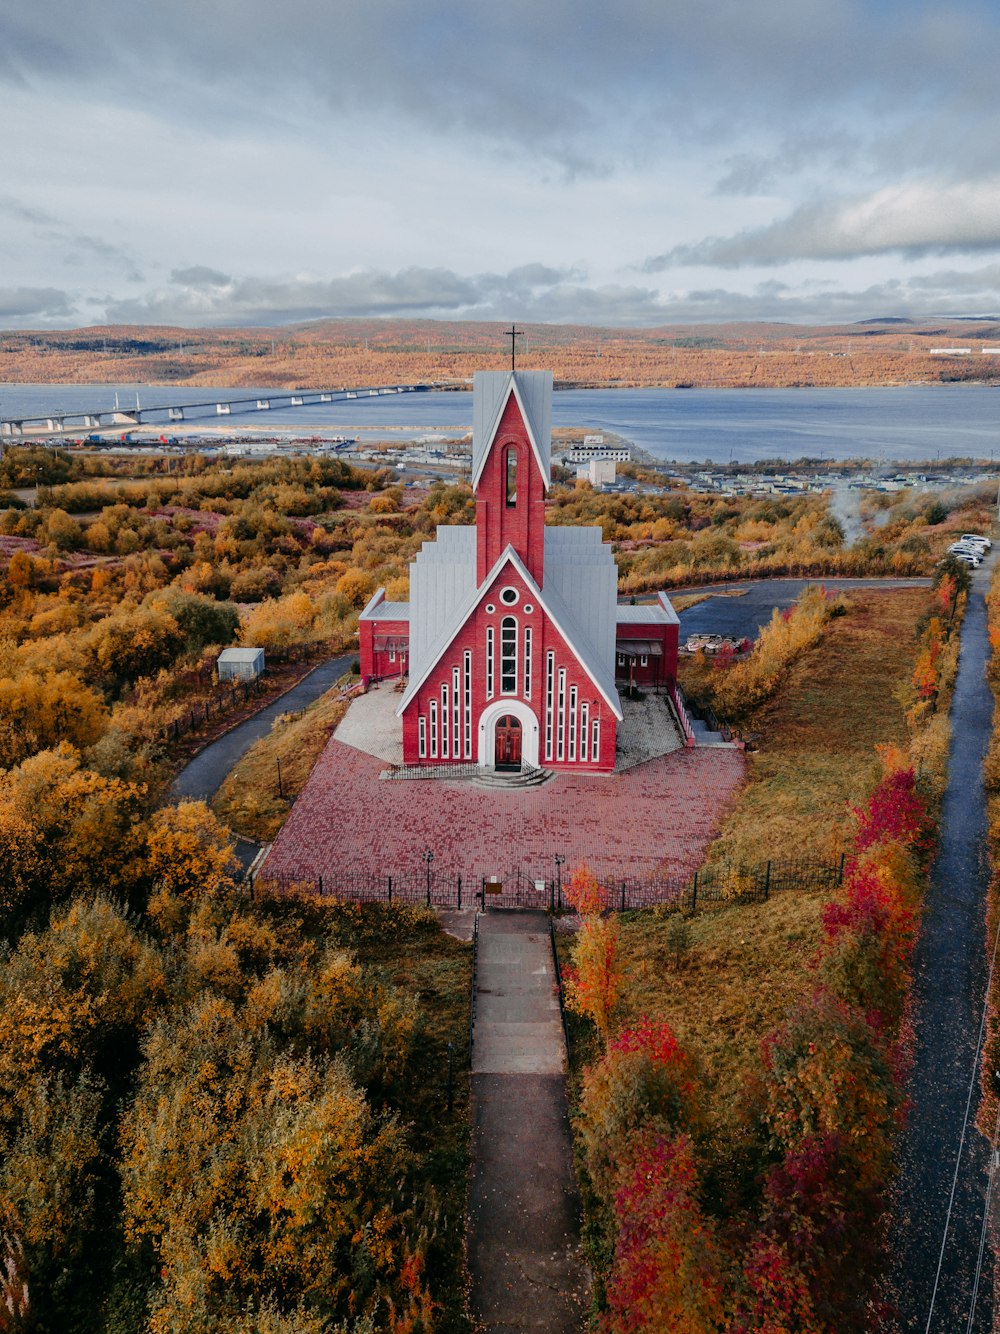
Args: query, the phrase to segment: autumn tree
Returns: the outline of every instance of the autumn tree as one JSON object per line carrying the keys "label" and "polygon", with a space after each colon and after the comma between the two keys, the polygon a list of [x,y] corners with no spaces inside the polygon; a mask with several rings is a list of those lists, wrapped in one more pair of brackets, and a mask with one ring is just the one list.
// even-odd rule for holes
{"label": "autumn tree", "polygon": [[573,945],[572,964],[563,974],[568,1007],[591,1019],[602,1038],[606,1041],[623,982],[623,973],[619,957],[620,932],[616,914],[602,915],[607,903],[607,894],[587,866],[583,865],[573,871],[565,894],[566,902],[580,914],[582,921]]}

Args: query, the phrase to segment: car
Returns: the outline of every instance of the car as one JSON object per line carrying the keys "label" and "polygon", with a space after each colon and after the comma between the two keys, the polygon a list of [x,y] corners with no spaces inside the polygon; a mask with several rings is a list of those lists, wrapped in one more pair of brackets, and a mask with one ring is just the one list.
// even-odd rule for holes
{"label": "car", "polygon": [[951,557],[960,562],[971,566],[977,569],[981,564],[981,559],[976,555],[970,552],[959,551],[951,553]]}
{"label": "car", "polygon": [[987,550],[992,549],[992,541],[988,537],[976,534],[962,534],[959,541],[963,543],[972,543],[980,545]]}

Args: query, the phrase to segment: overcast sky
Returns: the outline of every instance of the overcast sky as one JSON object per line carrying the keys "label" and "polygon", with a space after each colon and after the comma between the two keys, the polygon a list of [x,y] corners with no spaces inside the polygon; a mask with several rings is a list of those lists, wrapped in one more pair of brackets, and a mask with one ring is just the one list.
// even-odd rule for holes
{"label": "overcast sky", "polygon": [[108,324],[274,324],[331,316],[399,316],[638,324],[738,319],[838,322],[886,316],[1000,313],[1000,6],[964,0],[382,0],[0,0],[0,329]]}

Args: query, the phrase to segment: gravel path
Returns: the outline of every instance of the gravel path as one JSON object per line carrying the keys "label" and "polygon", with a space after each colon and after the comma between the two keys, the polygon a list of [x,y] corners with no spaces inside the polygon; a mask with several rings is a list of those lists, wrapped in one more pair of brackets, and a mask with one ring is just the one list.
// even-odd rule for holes
{"label": "gravel path", "polygon": [[[976,1051],[985,987],[984,918],[988,872],[985,843],[986,815],[981,769],[992,723],[992,699],[984,674],[988,644],[984,596],[993,560],[976,572],[963,626],[959,670],[952,707],[948,786],[942,803],[940,847],[932,869],[924,922],[915,957],[915,1062],[910,1089],[912,1105],[902,1147],[902,1171],[892,1248],[896,1261],[894,1283],[904,1331],[950,1334],[966,1330],[980,1234],[988,1165],[988,1147],[973,1125],[979,1094],[975,1085],[932,1317],[928,1321],[970,1086],[976,1078]],[[984,1334],[991,1329],[993,1257],[988,1248],[971,1330]]]}

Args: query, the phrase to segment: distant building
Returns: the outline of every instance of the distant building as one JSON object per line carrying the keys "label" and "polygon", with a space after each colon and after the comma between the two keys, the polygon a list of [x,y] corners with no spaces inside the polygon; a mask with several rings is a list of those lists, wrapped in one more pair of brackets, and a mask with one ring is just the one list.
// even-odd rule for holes
{"label": "distant building", "polygon": [[245,647],[231,647],[223,650],[219,655],[217,667],[219,681],[243,680],[247,681],[256,679],[264,673],[265,656],[263,648]]}
{"label": "distant building", "polygon": [[594,488],[613,485],[616,479],[616,462],[612,459],[604,457],[592,458],[585,464],[577,464],[576,469],[577,480],[587,480]]}
{"label": "distant building", "polygon": [[567,463],[577,464],[589,462],[593,458],[603,458],[612,460],[616,462],[631,462],[631,450],[627,447],[610,447],[603,444],[597,445],[588,445],[586,437],[584,442],[566,451],[562,459]]}

